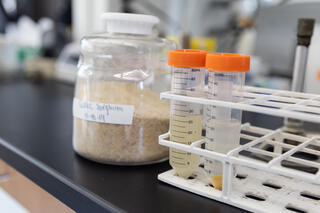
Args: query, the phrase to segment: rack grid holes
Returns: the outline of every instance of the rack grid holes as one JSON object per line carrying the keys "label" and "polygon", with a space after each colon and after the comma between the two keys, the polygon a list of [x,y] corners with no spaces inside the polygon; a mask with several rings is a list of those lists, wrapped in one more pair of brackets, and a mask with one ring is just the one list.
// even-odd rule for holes
{"label": "rack grid holes", "polygon": [[264,92],[252,91],[254,92],[250,92],[254,94],[268,95],[272,95],[272,93]]}
{"label": "rack grid holes", "polygon": [[311,166],[306,166],[308,165],[292,162],[287,160],[284,160],[281,162],[281,166],[284,167],[300,171],[312,174],[316,174],[317,173],[319,169],[315,167]]}
{"label": "rack grid holes", "polygon": [[295,109],[291,111],[297,112],[306,113],[306,114],[315,115],[319,115],[319,113],[314,112],[310,112],[306,110],[299,109]]}
{"label": "rack grid holes", "polygon": [[187,178],[190,180],[195,179],[197,176],[196,175],[192,175]]}
{"label": "rack grid holes", "polygon": [[261,137],[265,135],[263,134],[261,134],[250,131],[245,130],[241,130],[241,133],[244,134],[251,136],[257,137]]}
{"label": "rack grid holes", "polygon": [[253,140],[242,138],[240,138],[240,145],[243,145],[252,141]]}
{"label": "rack grid holes", "polygon": [[251,105],[261,107],[275,109],[280,109],[280,107],[272,106],[270,106],[266,104],[249,104]]}
{"label": "rack grid holes", "polygon": [[270,182],[265,182],[261,184],[264,185],[264,186],[272,188],[277,190],[283,188],[281,186]]}
{"label": "rack grid holes", "polygon": [[[299,152],[297,152],[292,155],[294,157],[303,159],[305,160],[316,161],[320,158],[317,155],[308,153],[301,151]],[[313,146],[313,145],[312,145],[308,147],[307,145],[307,148],[315,150]]]}
{"label": "rack grid holes", "polygon": [[[311,149],[318,151],[320,151],[320,141],[318,137],[317,140],[313,141],[316,142],[314,144],[310,144],[305,147]],[[317,154],[316,156],[318,156]]]}
{"label": "rack grid holes", "polygon": [[304,191],[299,194],[303,197],[304,197],[315,200],[318,200],[316,201],[320,200],[320,195],[319,195],[312,193],[311,193],[307,191]]}
{"label": "rack grid holes", "polygon": [[247,100],[257,99],[254,97],[248,96],[244,96],[243,99],[249,99]]}
{"label": "rack grid holes", "polygon": [[299,213],[307,213],[307,211],[300,208],[294,206],[290,204],[288,204],[285,208],[288,210]]}
{"label": "rack grid holes", "polygon": [[210,187],[214,188],[214,186],[210,183],[205,186]]}
{"label": "rack grid holes", "polygon": [[237,178],[241,180],[244,179],[246,179],[248,175],[246,174],[237,174],[236,177]]}
{"label": "rack grid holes", "polygon": [[264,162],[268,162],[273,159],[273,158],[267,155],[261,154],[257,154],[253,152],[244,150],[240,152],[239,151],[239,155],[245,156],[249,158],[250,158]]}
{"label": "rack grid holes", "polygon": [[309,107],[320,108],[320,106],[311,104],[309,104],[305,106]]}
{"label": "rack grid holes", "polygon": [[290,104],[294,104],[297,102],[291,101],[292,102],[288,101],[284,101],[275,99],[271,99],[268,101],[277,103]]}
{"label": "rack grid holes", "polygon": [[259,195],[254,194],[250,192],[249,192],[245,194],[246,197],[257,201],[264,201],[267,200],[263,197]]}
{"label": "rack grid holes", "polygon": [[310,98],[308,97],[303,97],[295,95],[290,95],[282,94],[278,96],[288,98],[293,98],[302,100],[306,100]]}

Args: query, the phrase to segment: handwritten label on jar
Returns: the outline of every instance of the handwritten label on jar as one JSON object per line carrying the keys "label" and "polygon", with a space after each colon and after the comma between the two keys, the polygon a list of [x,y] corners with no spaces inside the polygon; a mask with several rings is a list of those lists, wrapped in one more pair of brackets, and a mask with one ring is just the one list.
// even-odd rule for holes
{"label": "handwritten label on jar", "polygon": [[131,125],[133,120],[134,105],[124,105],[110,104],[100,103],[94,102],[84,101],[74,98],[73,103],[73,116],[82,119],[97,122],[114,124]]}

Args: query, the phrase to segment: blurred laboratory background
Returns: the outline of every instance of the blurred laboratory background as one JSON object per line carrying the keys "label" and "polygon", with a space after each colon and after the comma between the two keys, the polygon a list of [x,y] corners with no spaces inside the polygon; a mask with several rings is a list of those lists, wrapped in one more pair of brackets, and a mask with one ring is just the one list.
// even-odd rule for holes
{"label": "blurred laboratory background", "polygon": [[158,27],[159,35],[174,40],[182,48],[190,48],[203,49],[212,52],[233,52],[251,55],[251,71],[246,80],[249,85],[280,89],[290,89],[297,41],[297,22],[299,18],[314,18],[316,22],[314,32],[309,50],[304,87],[305,92],[316,93],[320,91],[320,63],[317,59],[320,49],[320,12],[320,2],[305,0],[203,0],[199,1],[185,0],[165,0],[161,1],[143,0],[54,0],[0,0],[0,49],[1,53],[0,62],[0,79],[5,80],[27,77],[37,81],[46,78],[50,78],[70,83],[74,82],[79,54],[79,43],[82,37],[91,33],[103,31],[105,26],[101,20],[101,14],[105,12],[120,12],[150,14],[160,18],[160,23]]}
{"label": "blurred laboratory background", "polygon": [[[235,212],[227,206],[224,211],[211,200],[193,196],[160,184],[156,176],[170,167],[168,163],[132,168],[100,165],[85,161],[73,152],[72,135],[79,140],[83,150],[92,150],[93,156],[116,156],[135,157],[141,161],[144,151],[149,157],[157,156],[154,152],[161,151],[158,139],[162,127],[169,128],[169,105],[164,107],[163,114],[167,112],[168,118],[162,115],[159,94],[161,89],[171,85],[170,73],[159,69],[152,81],[145,80],[143,73],[132,64],[147,59],[137,57],[139,48],[133,49],[129,60],[121,54],[128,49],[120,49],[120,57],[134,68],[128,72],[121,71],[121,78],[129,81],[131,76],[142,76],[144,84],[139,84],[140,94],[132,87],[109,86],[109,79],[104,80],[106,87],[99,87],[92,84],[92,90],[79,89],[79,95],[75,98],[89,97],[91,102],[130,104],[131,119],[138,123],[128,128],[97,124],[87,125],[87,121],[97,121],[74,116],[74,120],[80,118],[84,121],[74,122],[76,131],[72,132],[72,104],[77,73],[80,55],[80,41],[85,36],[106,31],[106,26],[101,17],[106,12],[145,14],[159,17],[160,23],[151,32],[176,43],[178,48],[206,50],[210,52],[239,53],[250,56],[250,70],[245,77],[245,85],[291,91],[320,94],[320,0],[100,0],[0,0],[0,113],[0,190],[0,201],[4,203],[2,188],[7,184],[17,192],[15,198],[28,209],[40,208],[39,212],[73,212],[68,206],[80,212],[99,212],[89,209],[98,206],[118,205],[125,210],[136,207],[136,212],[148,212],[161,211],[163,207],[166,211],[182,207],[191,212]],[[242,121],[249,121],[259,127],[274,129],[286,125],[284,131],[294,134],[319,137],[319,103],[312,105],[301,100],[309,95],[294,98],[283,95],[284,100],[296,100],[291,103],[277,99],[265,108],[253,112],[261,112],[276,105],[288,109],[284,105],[303,103],[305,107],[315,111],[292,110],[296,113],[314,113],[317,124],[312,126],[307,123],[305,133],[300,120],[288,119],[282,120],[280,111],[276,111],[278,117],[245,113]],[[316,164],[316,168],[312,166],[310,174],[316,174],[319,168],[319,146],[309,145],[313,138],[302,144],[288,140],[288,146],[303,149],[308,145],[309,155],[294,156],[296,160]],[[29,179],[19,184],[8,180],[13,177],[11,170],[4,170],[4,160],[49,192],[52,196],[38,187],[34,191],[27,187]],[[99,64],[107,59],[103,66],[113,70],[121,61],[113,67],[108,67],[115,58],[105,46],[84,45],[89,55],[93,52],[105,51],[93,62]],[[94,79],[89,71],[79,88],[103,77],[98,70]],[[200,106],[197,114],[193,113],[197,133],[202,132]],[[287,163],[285,167],[309,170],[309,166]],[[320,195],[308,194],[298,200],[313,198],[312,202],[319,202]],[[281,151],[270,152],[270,146],[261,146],[262,151],[268,150],[272,157],[280,156]],[[166,53],[163,46],[151,54]],[[0,212],[18,212],[11,209],[6,211],[0,202]],[[258,157],[252,152],[252,157],[267,162],[269,158]],[[319,171],[316,176],[304,176],[319,181],[320,177]],[[158,21],[153,17],[148,17],[144,23]],[[241,112],[235,129],[240,128]],[[259,133],[248,138],[266,137]],[[151,88],[159,91],[144,90],[143,85]],[[222,135],[231,132],[223,127]],[[298,189],[293,194],[304,196]],[[126,166],[120,160],[113,163]],[[91,100],[90,91],[97,96]],[[194,120],[184,121],[192,126]],[[275,133],[265,129],[273,138]],[[263,97],[266,92],[255,92]],[[118,46],[114,45],[112,51],[116,52]],[[138,117],[133,117],[133,107]],[[254,202],[265,201],[259,197]],[[74,148],[81,156],[87,156]],[[250,192],[244,198],[255,195]],[[307,212],[296,208],[295,212]],[[231,179],[231,168],[227,173]],[[144,43],[142,48],[150,48]],[[299,38],[304,42],[299,45]],[[97,162],[104,162],[97,157]],[[231,123],[231,109],[229,115]]]}

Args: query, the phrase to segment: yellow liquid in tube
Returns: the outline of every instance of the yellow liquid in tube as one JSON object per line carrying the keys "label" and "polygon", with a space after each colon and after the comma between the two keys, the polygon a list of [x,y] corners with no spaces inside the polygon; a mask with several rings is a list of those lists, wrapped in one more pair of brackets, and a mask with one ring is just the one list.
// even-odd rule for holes
{"label": "yellow liquid in tube", "polygon": [[[202,125],[202,115],[172,115],[170,122],[170,140],[175,142],[189,145],[193,142],[201,139]],[[181,177],[188,178],[195,170],[198,166],[200,162],[200,156],[187,152],[180,150],[175,149],[171,147],[169,152],[170,158],[170,164],[175,171],[177,175]]]}

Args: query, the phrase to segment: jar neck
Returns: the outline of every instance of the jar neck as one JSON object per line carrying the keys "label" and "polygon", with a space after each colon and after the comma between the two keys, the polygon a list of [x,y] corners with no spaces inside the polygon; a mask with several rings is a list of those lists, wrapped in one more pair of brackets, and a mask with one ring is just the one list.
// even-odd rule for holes
{"label": "jar neck", "polygon": [[147,40],[155,39],[157,36],[157,34],[152,34],[148,35],[142,34],[124,33],[114,32],[107,32],[108,35],[112,37],[122,38],[123,37],[127,38],[140,39],[149,39]]}
{"label": "jar neck", "polygon": [[[150,49],[158,39],[157,35],[155,33],[151,35],[144,35],[123,33],[113,32],[106,32],[102,33],[96,34],[83,38],[81,42],[81,54],[78,66],[83,65],[98,68],[105,68],[107,63],[111,69],[110,65],[114,64],[114,60],[118,62],[124,60],[123,55],[127,58],[131,55],[135,54],[136,60],[141,59],[140,61],[147,60],[140,57],[146,57],[145,54],[141,54],[141,49],[145,51],[151,51]],[[140,54],[133,52],[134,53],[126,52],[120,53],[116,46],[121,44],[124,52],[126,46],[134,48],[134,52],[140,50]],[[127,41],[124,43],[122,42]]]}

